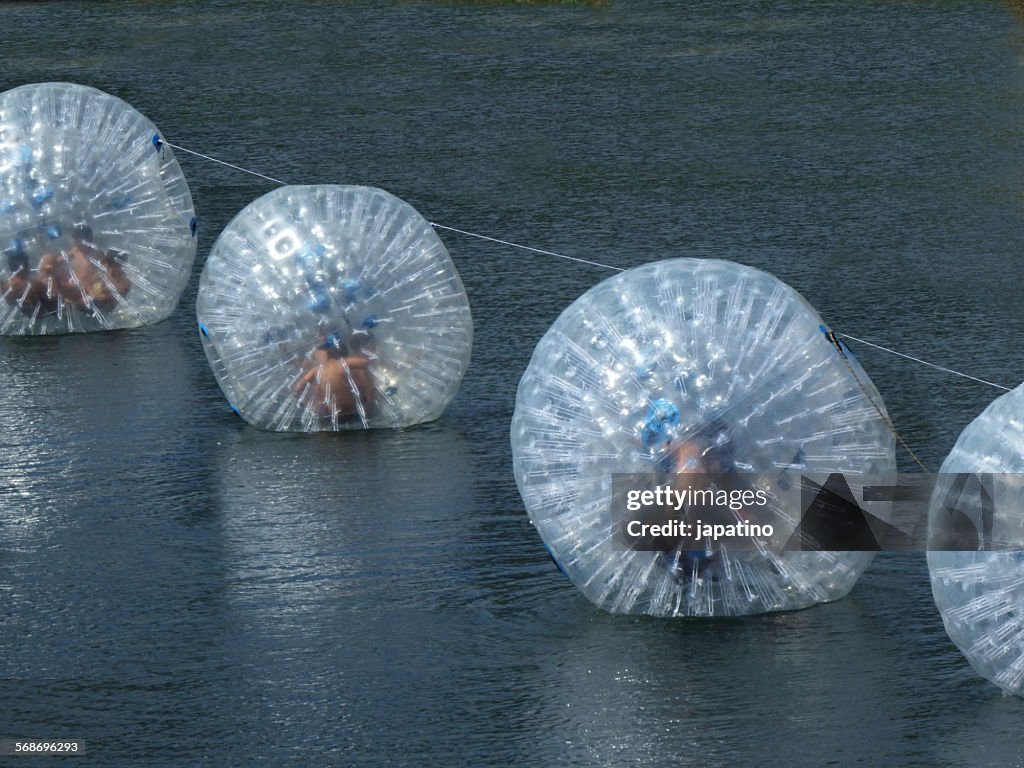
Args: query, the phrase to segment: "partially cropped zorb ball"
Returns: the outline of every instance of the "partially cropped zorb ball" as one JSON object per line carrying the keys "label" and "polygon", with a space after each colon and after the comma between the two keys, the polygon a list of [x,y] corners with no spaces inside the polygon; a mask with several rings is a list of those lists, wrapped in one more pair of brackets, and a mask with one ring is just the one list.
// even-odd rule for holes
{"label": "partially cropped zorb ball", "polygon": [[[800,608],[845,596],[872,558],[872,552],[794,551],[778,540],[770,547],[740,551],[643,551],[613,542],[612,475],[630,473],[678,477],[681,446],[697,446],[704,458],[715,456],[716,472],[812,475],[887,476],[895,470],[894,442],[879,395],[852,355],[845,356],[823,335],[820,317],[797,292],[767,273],[725,261],[676,259],[634,268],[597,285],[566,309],[542,338],[519,385],[511,433],[515,477],[529,515],[557,564],[594,604],[608,611],[666,616],[731,616]],[[801,516],[800,504],[787,509],[780,497],[764,511],[778,535],[793,532]]]}
{"label": "partially cropped zorb ball", "polygon": [[431,225],[410,206],[387,192],[367,186],[284,186],[254,201],[232,220],[213,247],[200,280],[197,312],[204,348],[215,375],[232,408],[254,426],[277,431],[313,431],[408,426],[438,418],[457,391],[471,354],[472,320],[465,290],[447,251]]}
{"label": "partially cropped zorb ball", "polygon": [[181,169],[154,124],[122,100],[93,88],[67,83],[23,85],[0,95],[0,334],[14,335],[66,333],[142,326],[162,320],[173,311],[188,281],[196,250],[194,207]]}
{"label": "partially cropped zorb ball", "polygon": [[933,594],[949,636],[978,673],[1011,694],[1024,694],[1024,481],[1024,384],[994,401],[964,429],[940,470],[930,507],[928,563]]}

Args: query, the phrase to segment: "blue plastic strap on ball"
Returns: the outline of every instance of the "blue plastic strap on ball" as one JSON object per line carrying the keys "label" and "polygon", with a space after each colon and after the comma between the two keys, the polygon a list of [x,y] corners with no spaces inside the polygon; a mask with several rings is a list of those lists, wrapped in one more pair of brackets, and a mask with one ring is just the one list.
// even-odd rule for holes
{"label": "blue plastic strap on ball", "polygon": [[825,336],[828,341],[835,347],[841,356],[845,359],[853,355],[849,348],[839,337],[835,332],[823,325],[819,325],[819,328]]}
{"label": "blue plastic strap on ball", "polygon": [[203,336],[209,337],[209,333],[207,327],[201,322],[197,325],[199,325],[200,332],[201,332]]}
{"label": "blue plastic strap on ball", "polygon": [[558,570],[564,577],[568,575],[566,573],[548,545],[545,542],[544,547],[547,553],[551,560]]}
{"label": "blue plastic strap on ball", "polygon": [[189,227],[191,235],[195,238],[197,231],[197,221],[195,217],[192,217],[189,223]]}
{"label": "blue plastic strap on ball", "polygon": [[155,150],[159,152],[162,148],[164,143],[158,134],[154,134],[151,140]]}
{"label": "blue plastic strap on ball", "polygon": [[322,284],[317,283],[312,286],[311,295],[311,299],[309,303],[309,308],[312,312],[321,313],[325,313],[331,309],[331,301],[326,289]]}
{"label": "blue plastic strap on ball", "polygon": [[665,399],[657,399],[650,404],[645,422],[642,431],[642,443],[645,448],[649,448],[663,441],[671,439],[672,428],[677,427],[680,422],[680,413],[678,407],[673,403]]}
{"label": "blue plastic strap on ball", "polygon": [[53,198],[54,193],[51,188],[40,188],[33,192],[31,200],[34,207],[40,207],[48,201]]}
{"label": "blue plastic strap on ball", "polygon": [[351,303],[355,301],[357,297],[357,293],[362,286],[361,280],[347,280],[343,282],[342,287],[345,292],[347,302]]}

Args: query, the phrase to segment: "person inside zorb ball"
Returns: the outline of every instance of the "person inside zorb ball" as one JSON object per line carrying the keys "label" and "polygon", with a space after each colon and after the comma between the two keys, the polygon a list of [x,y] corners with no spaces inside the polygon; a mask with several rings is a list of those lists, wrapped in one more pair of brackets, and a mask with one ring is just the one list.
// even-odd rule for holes
{"label": "person inside zorb ball", "polygon": [[[612,612],[676,616],[739,615],[800,608],[845,596],[874,555],[866,546],[843,547],[844,520],[834,526],[832,505],[803,505],[802,478],[841,477],[852,493],[867,479],[889,478],[895,469],[895,440],[879,394],[849,350],[825,333],[820,317],[796,291],[767,273],[725,261],[676,258],[629,270],[597,285],[567,308],[538,343],[518,390],[511,435],[515,476],[528,513],[557,564],[593,603]],[[868,511],[882,520],[889,516],[885,504],[871,504]]]}
{"label": "person inside zorb ball", "polygon": [[0,94],[0,263],[0,333],[11,335],[65,333],[141,326],[165,319],[173,310],[188,280],[196,249],[194,212],[189,191],[177,162],[152,123],[120,99],[92,88],[68,83],[47,83],[19,87]]}
{"label": "person inside zorb ball", "polygon": [[317,185],[281,187],[259,198],[237,215],[216,241],[200,278],[197,313],[203,346],[215,376],[232,408],[246,421],[261,428],[280,431],[332,431],[384,427],[405,427],[438,418],[457,392],[471,353],[472,319],[465,291],[451,258],[431,225],[408,204],[380,189],[359,186]]}

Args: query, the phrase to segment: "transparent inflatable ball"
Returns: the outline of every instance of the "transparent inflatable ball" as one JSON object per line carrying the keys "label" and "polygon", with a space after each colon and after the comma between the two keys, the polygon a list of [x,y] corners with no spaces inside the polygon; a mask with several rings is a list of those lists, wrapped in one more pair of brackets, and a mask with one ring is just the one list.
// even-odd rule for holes
{"label": "transparent inflatable ball", "polygon": [[963,431],[940,469],[929,510],[929,549],[927,557],[933,594],[948,635],[977,672],[1007,692],[1020,695],[1024,692],[1024,488],[1024,385],[996,399]]}
{"label": "transparent inflatable ball", "polygon": [[203,345],[217,380],[231,405],[246,421],[261,428],[280,431],[316,431],[408,426],[438,418],[456,393],[469,362],[472,342],[472,321],[466,293],[449,254],[431,225],[408,204],[380,189],[357,186],[284,186],[254,201],[231,221],[214,245],[201,276],[197,312]]}
{"label": "transparent inflatable ball", "polygon": [[[800,494],[783,489],[788,480],[842,473],[853,492],[860,478],[890,477],[895,468],[894,438],[885,421],[882,399],[848,349],[826,338],[820,317],[797,292],[769,274],[722,260],[674,259],[634,268],[596,285],[565,310],[539,342],[519,386],[511,432],[515,478],[530,517],[557,564],[592,603],[610,612],[674,616],[733,616],[801,608],[845,596],[872,558],[871,551],[822,551],[788,546],[801,521]],[[675,547],[651,551],[621,542],[615,532],[613,476],[635,475],[657,488],[681,489],[679,478],[713,474],[766,492],[763,507],[722,508],[723,525],[745,523],[772,527],[772,534],[760,544],[733,551],[680,540]],[[679,520],[693,526],[692,506],[682,505]],[[876,504],[871,511],[884,520],[888,511]]]}
{"label": "transparent inflatable ball", "polygon": [[0,95],[0,334],[15,335],[67,333],[142,326],[162,320],[172,313],[188,281],[196,250],[194,209],[188,187],[171,150],[152,123],[124,101],[93,88],[67,83],[23,85]]}

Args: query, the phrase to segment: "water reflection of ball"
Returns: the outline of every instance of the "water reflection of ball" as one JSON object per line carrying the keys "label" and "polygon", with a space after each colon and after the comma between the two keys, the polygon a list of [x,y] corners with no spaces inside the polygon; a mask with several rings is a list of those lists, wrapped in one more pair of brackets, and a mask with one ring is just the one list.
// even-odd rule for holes
{"label": "water reflection of ball", "polygon": [[[558,564],[593,603],[612,612],[669,615],[737,615],[798,608],[845,596],[872,558],[871,552],[797,552],[781,546],[739,552],[639,551],[612,540],[612,474],[649,472],[670,482],[695,457],[704,471],[769,476],[787,471],[808,474],[887,475],[895,469],[894,437],[885,422],[881,398],[851,354],[844,358],[822,332],[820,317],[794,290],[768,274],[725,261],[675,259],[630,270],[597,285],[566,309],[538,344],[519,387],[511,434],[516,480],[531,519]],[[767,506],[762,513],[780,538],[793,531],[802,511],[778,502]]]}
{"label": "water reflection of ball", "polygon": [[67,83],[46,83],[18,87],[0,94],[0,294],[0,334],[49,334],[141,326],[165,319],[173,310],[188,281],[196,249],[194,210],[189,191],[177,161],[153,124],[124,101],[93,88]]}
{"label": "water reflection of ball", "polygon": [[1009,693],[1024,693],[1024,486],[1024,385],[996,399],[963,431],[940,470],[930,506],[928,563],[934,597],[950,637],[977,672]]}
{"label": "water reflection of ball", "polygon": [[429,223],[408,204],[381,190],[363,186],[282,186],[253,202],[232,220],[213,246],[200,281],[197,311],[204,348],[218,382],[233,408],[247,421],[265,429],[309,431],[408,426],[438,418],[457,391],[469,361],[472,339],[472,320],[465,290],[445,247]]}

